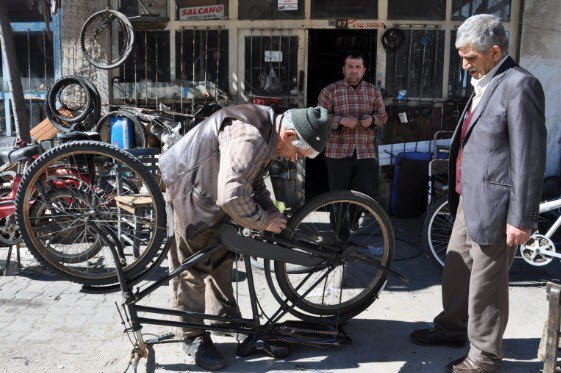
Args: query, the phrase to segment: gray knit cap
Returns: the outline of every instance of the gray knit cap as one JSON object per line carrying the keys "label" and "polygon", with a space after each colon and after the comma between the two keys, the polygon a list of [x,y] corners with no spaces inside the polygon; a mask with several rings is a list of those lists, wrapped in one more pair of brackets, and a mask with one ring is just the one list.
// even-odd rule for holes
{"label": "gray knit cap", "polygon": [[323,151],[326,145],[331,132],[331,127],[328,123],[328,111],[322,107],[310,107],[312,108],[294,109],[290,110],[290,116],[296,130],[303,140],[315,150],[319,152]]}

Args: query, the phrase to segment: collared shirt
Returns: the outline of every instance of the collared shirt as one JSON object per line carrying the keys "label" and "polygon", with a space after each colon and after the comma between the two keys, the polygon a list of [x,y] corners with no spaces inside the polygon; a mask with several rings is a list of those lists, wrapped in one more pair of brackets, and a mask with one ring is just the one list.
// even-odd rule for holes
{"label": "collared shirt", "polygon": [[262,136],[257,128],[238,120],[234,120],[220,132],[218,137],[220,156],[220,168],[218,176],[217,204],[225,212],[238,224],[245,227],[258,230],[263,230],[268,226],[270,218],[268,212],[277,211],[264,182],[264,178],[268,165],[273,158],[275,153],[277,138],[276,130],[272,134],[269,143]]}
{"label": "collared shirt", "polygon": [[473,98],[471,107],[471,111],[475,110],[489,84],[496,73],[502,64],[508,57],[507,55],[485,75],[478,79],[471,77],[471,83],[474,88],[475,94]]}
{"label": "collared shirt", "polygon": [[[325,156],[331,158],[340,158],[351,157],[355,151],[358,159],[371,158],[376,158],[375,137],[375,126],[380,126],[386,123],[387,119],[384,102],[381,94],[373,84],[363,81],[355,88],[348,84],[345,79],[331,84],[322,90],[318,99],[318,105],[326,108],[329,112],[329,121],[333,129],[326,147]],[[339,124],[342,117],[347,116],[353,116],[360,120],[365,114],[373,117],[372,126],[365,128],[360,126],[350,129]]]}
{"label": "collared shirt", "polygon": [[467,110],[463,120],[462,128],[460,138],[460,147],[456,161],[456,181],[455,190],[457,194],[461,195],[461,191],[462,187],[461,182],[461,167],[463,155],[463,146],[462,146],[464,139],[471,124],[471,119],[475,110],[492,79],[502,64],[508,56],[508,54],[490,71],[479,79],[471,78],[471,83],[474,88],[474,96],[471,102],[471,107]]}

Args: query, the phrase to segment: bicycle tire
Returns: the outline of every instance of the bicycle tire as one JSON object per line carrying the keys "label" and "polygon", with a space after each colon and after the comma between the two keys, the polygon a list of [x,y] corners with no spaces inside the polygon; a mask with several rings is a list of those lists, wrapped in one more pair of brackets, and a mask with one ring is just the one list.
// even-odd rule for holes
{"label": "bicycle tire", "polygon": [[[291,301],[296,303],[296,307],[288,312],[304,320],[315,320],[320,318],[324,321],[328,318],[340,321],[345,321],[359,314],[372,304],[385,285],[387,278],[387,273],[378,269],[375,276],[366,289],[360,293],[358,299],[331,306],[323,305],[323,298],[321,305],[313,304],[305,300],[298,300],[300,294],[295,290],[288,277],[287,266],[285,262],[274,261],[274,266],[277,283],[283,294]],[[315,197],[295,212],[287,223],[287,227],[283,232],[283,238],[291,239],[301,223],[306,220],[309,215],[320,209],[331,204],[342,203],[351,203],[362,208],[369,213],[380,226],[382,233],[383,251],[382,264],[389,268],[393,257],[395,243],[395,239],[392,225],[388,216],[381,206],[372,198],[364,194],[353,191],[332,191]],[[353,242],[352,246],[364,247]]]}
{"label": "bicycle tire", "polygon": [[99,133],[101,137],[103,142],[111,143],[110,134],[108,139],[104,130],[103,132],[105,121],[112,116],[116,116],[125,117],[129,119],[134,124],[135,134],[135,148],[145,148],[147,140],[147,133],[145,127],[135,114],[132,113],[125,110],[118,110],[109,112],[101,117],[94,128],[94,131]]}
{"label": "bicycle tire", "polygon": [[[93,258],[102,248],[102,244],[100,238],[96,237],[92,245],[82,252],[78,253],[69,253],[59,252],[48,245],[45,247],[56,260],[63,263],[79,263]],[[82,202],[86,198],[75,192],[71,193],[67,190],[62,189],[58,190],[55,190],[49,193],[45,198],[49,200],[52,204],[54,199],[62,198],[64,203],[70,199],[78,197],[82,198]],[[31,207],[29,212],[30,218],[34,218],[38,220],[38,215],[44,212],[46,206],[45,204],[41,205],[38,203],[34,203]],[[72,240],[76,234],[79,234],[77,227],[73,227],[73,235],[68,234],[61,238],[63,240]],[[72,203],[76,201],[68,201]]]}
{"label": "bicycle tire", "polygon": [[[100,11],[93,14],[86,20],[80,32],[80,45],[85,58],[89,63],[98,68],[106,70],[112,69],[121,65],[129,56],[133,50],[134,42],[134,32],[132,24],[124,14],[114,10],[106,9],[101,11]],[[115,61],[111,60],[110,62],[104,62],[89,55],[86,45],[86,32],[89,26],[98,19],[108,15],[112,15],[118,19],[121,23],[126,34],[126,41],[124,49]]]}
{"label": "bicycle tire", "polygon": [[161,255],[162,243],[166,236],[166,224],[165,201],[157,183],[146,167],[136,158],[130,154],[109,144],[93,141],[77,141],[60,145],[41,155],[30,167],[23,177],[16,196],[16,215],[23,239],[30,252],[40,263],[60,277],[83,285],[98,286],[118,283],[118,279],[115,270],[96,275],[87,274],[65,266],[53,258],[37,238],[29,219],[29,206],[34,189],[35,181],[39,179],[43,170],[47,170],[56,162],[65,157],[88,154],[107,157],[126,166],[144,185],[148,194],[152,199],[153,213],[152,220],[153,228],[147,245],[141,256],[123,268],[126,278],[132,278],[146,272]]}
{"label": "bicycle tire", "polygon": [[93,128],[98,122],[101,116],[102,105],[101,98],[98,90],[94,84],[88,80],[81,77],[76,78],[83,81],[90,89],[91,94],[93,98],[93,103],[91,113],[83,123],[81,123],[83,130],[89,130]]}
{"label": "bicycle tire", "polygon": [[451,216],[448,210],[448,196],[443,196],[433,203],[427,212],[423,224],[423,245],[427,255],[438,269],[442,270],[444,266],[448,242],[450,237],[455,217]]}
{"label": "bicycle tire", "polygon": [[[93,101],[91,97],[91,92],[87,84],[85,84],[83,80],[73,76],[64,77],[57,80],[49,87],[46,93],[46,98],[44,104],[45,113],[51,122],[59,131],[66,132],[75,124],[84,121],[90,114],[93,107]],[[61,114],[56,107],[57,95],[66,87],[72,84],[77,84],[84,89],[86,96],[86,101],[83,112],[74,117],[68,117]]]}

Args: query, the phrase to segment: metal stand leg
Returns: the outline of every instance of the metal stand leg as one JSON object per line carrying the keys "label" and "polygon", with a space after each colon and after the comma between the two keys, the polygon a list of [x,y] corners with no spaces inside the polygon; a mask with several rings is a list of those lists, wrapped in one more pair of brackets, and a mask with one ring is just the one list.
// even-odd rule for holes
{"label": "metal stand leg", "polygon": [[6,262],[5,267],[3,272],[3,276],[6,276],[9,267],[13,245],[12,245],[10,246],[9,247]]}
{"label": "metal stand leg", "polygon": [[553,283],[547,283],[547,295],[549,303],[549,308],[547,324],[547,329],[545,335],[546,339],[545,344],[544,366],[543,373],[555,373],[557,365],[557,354],[559,346],[560,322],[560,315],[561,301],[560,303],[561,286]]}

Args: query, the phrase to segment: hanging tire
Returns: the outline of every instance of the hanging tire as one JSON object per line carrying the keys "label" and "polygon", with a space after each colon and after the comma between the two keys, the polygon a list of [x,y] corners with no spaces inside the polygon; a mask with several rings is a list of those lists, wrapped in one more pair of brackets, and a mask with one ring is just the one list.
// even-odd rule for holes
{"label": "hanging tire", "polygon": [[[132,52],[134,44],[134,31],[131,23],[125,15],[115,10],[106,9],[95,13],[88,18],[81,29],[80,36],[80,46],[85,58],[94,66],[101,69],[112,69],[122,64]],[[116,58],[109,57],[112,53],[112,45],[101,47],[96,39],[101,35],[101,40],[109,35],[103,35],[104,30],[110,31],[113,21],[117,21],[116,27],[121,29],[116,31],[122,32],[123,44]],[[100,42],[103,43],[107,42],[107,40]],[[93,30],[89,29],[93,27]]]}

